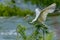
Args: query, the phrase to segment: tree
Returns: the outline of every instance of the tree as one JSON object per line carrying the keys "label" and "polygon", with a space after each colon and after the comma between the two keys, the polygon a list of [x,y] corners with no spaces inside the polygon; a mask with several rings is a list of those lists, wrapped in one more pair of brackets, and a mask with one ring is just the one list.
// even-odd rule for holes
{"label": "tree", "polygon": [[40,6],[45,7],[53,3],[56,3],[58,8],[60,7],[60,1],[59,0],[24,0],[26,4],[28,1],[29,1],[33,4],[36,4],[39,8]]}

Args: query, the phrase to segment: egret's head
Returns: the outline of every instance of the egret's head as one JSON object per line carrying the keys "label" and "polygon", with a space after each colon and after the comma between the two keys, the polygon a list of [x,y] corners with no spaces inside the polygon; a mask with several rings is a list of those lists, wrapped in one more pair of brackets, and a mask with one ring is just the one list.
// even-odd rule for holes
{"label": "egret's head", "polygon": [[40,10],[41,9],[37,8],[35,10],[36,12]]}
{"label": "egret's head", "polygon": [[36,16],[38,13],[38,16],[41,12],[41,9],[37,8],[35,10]]}

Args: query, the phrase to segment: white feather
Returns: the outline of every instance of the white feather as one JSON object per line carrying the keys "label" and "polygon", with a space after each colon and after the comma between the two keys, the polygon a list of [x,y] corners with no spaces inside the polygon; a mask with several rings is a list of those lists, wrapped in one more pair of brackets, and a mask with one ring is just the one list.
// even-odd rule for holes
{"label": "white feather", "polygon": [[33,21],[29,23],[31,23],[35,22],[39,16],[41,12],[40,12],[39,8],[36,8],[35,11],[36,17],[32,20]]}
{"label": "white feather", "polygon": [[41,11],[40,15],[38,19],[39,22],[45,22],[46,18],[48,13],[51,13],[55,11],[56,5],[54,2],[53,4],[52,4]]}
{"label": "white feather", "polygon": [[53,4],[52,4],[44,9],[40,11],[39,12],[39,8],[37,8],[35,9],[36,15],[35,19],[31,20],[33,21],[29,23],[32,23],[34,22],[38,19],[39,22],[45,22],[46,18],[48,13],[51,13],[55,11],[56,5],[54,2]]}

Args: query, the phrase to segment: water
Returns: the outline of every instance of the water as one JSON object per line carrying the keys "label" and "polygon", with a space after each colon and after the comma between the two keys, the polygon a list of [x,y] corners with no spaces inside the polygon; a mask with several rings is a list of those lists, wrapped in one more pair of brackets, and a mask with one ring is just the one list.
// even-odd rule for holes
{"label": "water", "polygon": [[50,26],[52,30],[53,29],[54,30],[53,32],[55,32],[54,36],[55,34],[55,39],[53,40],[60,40],[60,16],[56,16],[48,18],[47,17],[48,21],[47,19],[46,24]]}
{"label": "water", "polygon": [[[0,40],[16,40],[17,33],[16,33],[16,28],[18,24],[24,25],[22,25],[27,27],[30,28],[30,27],[34,27],[32,25],[28,24],[28,22],[27,23],[25,19],[14,16],[13,17],[6,17],[6,18],[5,17],[0,17]],[[50,26],[51,30],[53,28],[56,29],[54,26],[54,25],[56,25],[60,23],[60,19],[59,18],[60,18],[60,16],[57,16],[57,17],[52,17],[52,18],[51,17],[50,18],[48,17],[46,23],[48,26]],[[30,35],[33,31],[32,30],[34,30],[34,29],[28,29],[28,31],[26,31],[27,35]],[[57,24],[54,24],[57,21]],[[54,18],[54,19],[53,19]],[[58,30],[58,29],[57,30]]]}
{"label": "water", "polygon": [[[30,27],[30,25],[22,18],[17,17],[13,16],[14,17],[9,17],[3,18],[5,17],[0,17],[0,40],[16,40],[17,33],[16,32],[17,25],[19,24]],[[31,30],[30,33],[32,32]],[[29,34],[28,32],[27,34]],[[31,25],[31,27],[32,27],[32,26]],[[29,31],[29,30],[28,29],[28,31]],[[27,32],[27,31],[26,30],[26,32]]]}

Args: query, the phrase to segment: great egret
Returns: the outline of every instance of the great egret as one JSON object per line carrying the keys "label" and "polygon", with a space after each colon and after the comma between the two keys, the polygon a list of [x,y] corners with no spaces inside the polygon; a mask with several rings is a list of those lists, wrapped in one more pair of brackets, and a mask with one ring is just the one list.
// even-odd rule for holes
{"label": "great egret", "polygon": [[54,11],[56,7],[56,4],[54,3],[44,9],[40,11],[39,10],[38,8],[35,9],[36,15],[35,19],[31,20],[33,21],[29,23],[32,23],[38,20],[38,22],[43,23],[45,22],[48,12],[49,13],[55,12]]}

